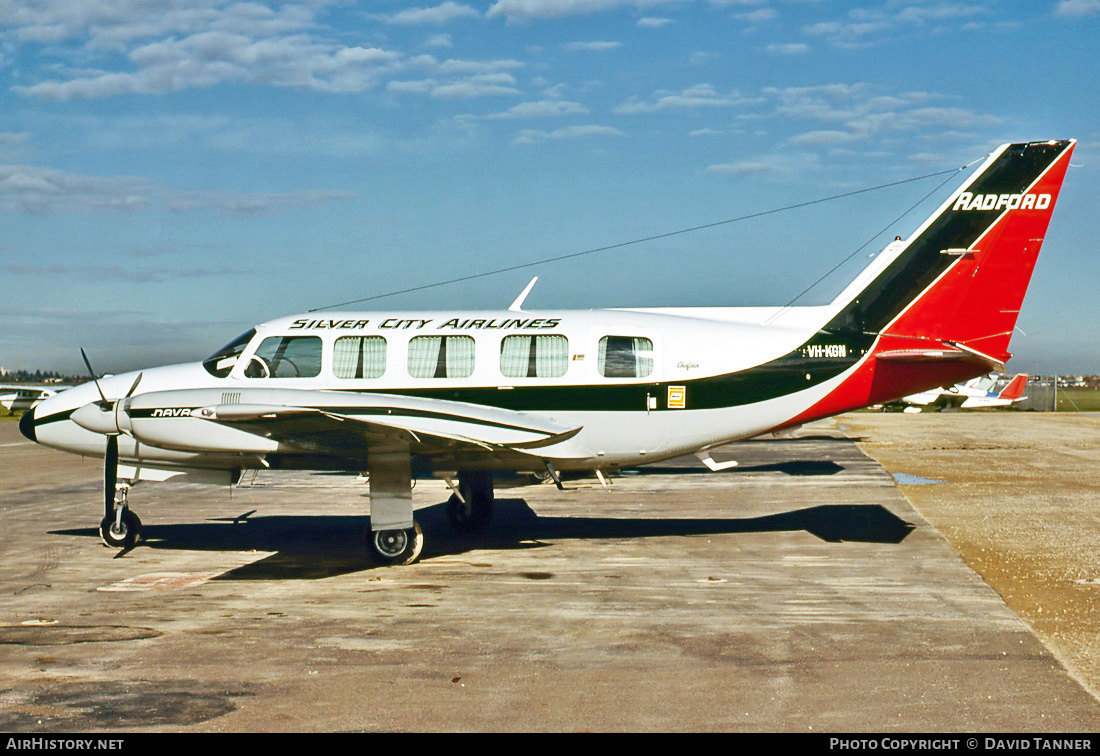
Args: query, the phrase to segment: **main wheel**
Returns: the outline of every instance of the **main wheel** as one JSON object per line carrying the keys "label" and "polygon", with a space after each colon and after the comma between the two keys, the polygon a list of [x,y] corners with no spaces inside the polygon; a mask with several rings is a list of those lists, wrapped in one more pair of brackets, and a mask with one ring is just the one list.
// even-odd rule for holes
{"label": "main wheel", "polygon": [[113,548],[131,548],[140,540],[142,528],[140,518],[128,508],[122,511],[121,518],[117,518],[114,514],[105,517],[100,523],[99,532],[104,545]]}
{"label": "main wheel", "polygon": [[455,530],[464,533],[476,533],[484,531],[491,522],[493,515],[493,502],[492,498],[475,497],[463,490],[466,499],[465,503],[459,499],[458,495],[452,494],[446,504],[446,510],[450,523]]}
{"label": "main wheel", "polygon": [[484,531],[491,522],[494,512],[494,494],[492,473],[488,471],[465,471],[459,471],[457,493],[452,495],[445,506],[452,528],[462,533],[474,533]]}
{"label": "main wheel", "polygon": [[372,560],[381,565],[403,565],[413,563],[420,555],[423,547],[424,539],[420,525],[414,520],[413,528],[403,529],[373,531],[368,529],[365,536],[366,545],[368,554]]}

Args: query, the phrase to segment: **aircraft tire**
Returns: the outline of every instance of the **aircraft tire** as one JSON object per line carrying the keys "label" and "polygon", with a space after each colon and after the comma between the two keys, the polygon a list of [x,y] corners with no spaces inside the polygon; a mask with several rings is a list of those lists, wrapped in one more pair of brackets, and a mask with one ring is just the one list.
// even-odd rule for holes
{"label": "aircraft tire", "polygon": [[100,524],[99,531],[103,545],[113,548],[131,548],[141,539],[142,525],[140,518],[129,509],[125,509],[122,514],[120,525],[116,525],[116,516],[112,515],[105,517]]}
{"label": "aircraft tire", "polygon": [[413,563],[420,555],[423,549],[424,539],[420,525],[414,519],[414,527],[406,529],[375,531],[368,529],[365,535],[366,548],[368,555],[375,563],[383,566],[390,565],[405,565]]}
{"label": "aircraft tire", "polygon": [[446,504],[447,515],[452,526],[456,531],[463,533],[476,533],[483,532],[491,523],[493,516],[493,499],[483,497],[474,497],[464,491],[467,502],[463,503],[456,494],[451,495]]}

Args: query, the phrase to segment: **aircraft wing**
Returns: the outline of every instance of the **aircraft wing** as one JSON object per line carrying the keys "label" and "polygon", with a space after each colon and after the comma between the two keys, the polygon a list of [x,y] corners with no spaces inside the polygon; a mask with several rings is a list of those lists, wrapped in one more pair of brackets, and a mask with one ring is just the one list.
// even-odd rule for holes
{"label": "aircraft wing", "polygon": [[254,452],[263,451],[291,451],[314,453],[362,454],[372,447],[406,443],[415,454],[428,454],[459,450],[510,451],[550,459],[573,459],[591,456],[591,452],[572,440],[582,428],[539,415],[454,401],[373,393],[279,389],[246,389],[230,392],[201,389],[145,393],[134,397],[126,408],[133,436],[144,443],[176,449]]}
{"label": "aircraft wing", "polygon": [[913,405],[926,405],[933,404],[939,397],[942,389],[935,389],[937,390],[928,391],[910,395],[903,397],[902,402]]}

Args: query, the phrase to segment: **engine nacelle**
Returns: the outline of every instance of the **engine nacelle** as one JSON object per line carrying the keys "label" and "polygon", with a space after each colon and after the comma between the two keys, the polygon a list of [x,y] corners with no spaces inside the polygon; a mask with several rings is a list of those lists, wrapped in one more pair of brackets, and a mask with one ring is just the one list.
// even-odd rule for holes
{"label": "engine nacelle", "polygon": [[178,391],[154,392],[133,397],[119,416],[119,428],[142,443],[166,449],[222,453],[242,453],[263,454],[281,451],[294,451],[276,440],[206,419],[202,419],[197,411],[221,401],[223,392],[216,390],[184,390]]}

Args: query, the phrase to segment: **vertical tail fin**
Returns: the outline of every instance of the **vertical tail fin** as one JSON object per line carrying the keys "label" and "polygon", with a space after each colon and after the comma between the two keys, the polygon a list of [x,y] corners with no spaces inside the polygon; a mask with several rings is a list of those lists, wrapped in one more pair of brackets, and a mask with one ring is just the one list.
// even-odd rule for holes
{"label": "vertical tail fin", "polygon": [[1075,145],[1075,139],[1003,145],[991,154],[977,172],[960,188],[907,240],[893,243],[833,301],[831,316],[821,332],[853,344],[865,344],[864,358],[824,397],[789,422],[793,424],[955,383],[1001,368],[1010,355],[1007,347]]}
{"label": "vertical tail fin", "polygon": [[889,260],[882,261],[879,273],[858,291],[853,291],[826,330],[857,331],[910,340],[914,348],[930,342],[943,343],[986,357],[989,364],[1002,363],[1009,358],[1008,345],[1076,140],[1065,140],[1002,145]]}
{"label": "vertical tail fin", "polygon": [[1020,399],[1023,395],[1029,376],[1026,374],[1017,374],[999,394],[997,398],[1014,401]]}

